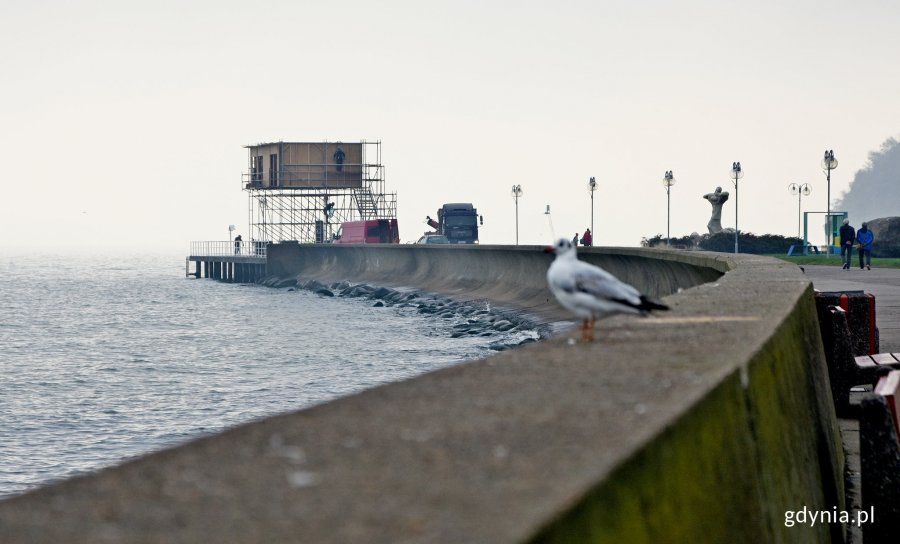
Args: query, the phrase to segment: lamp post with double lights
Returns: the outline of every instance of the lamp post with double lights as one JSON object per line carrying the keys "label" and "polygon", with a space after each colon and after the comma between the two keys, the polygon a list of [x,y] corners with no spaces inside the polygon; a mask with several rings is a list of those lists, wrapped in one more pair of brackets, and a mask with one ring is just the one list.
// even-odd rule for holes
{"label": "lamp post with double lights", "polygon": [[801,238],[801,208],[802,210],[801,202],[803,196],[809,196],[811,193],[811,189],[808,183],[799,184],[795,183],[791,183],[788,187],[790,194],[798,196],[798,238]]}
{"label": "lamp post with double lights", "polygon": [[592,237],[596,237],[594,226],[594,193],[597,188],[597,183],[595,177],[590,177],[588,184],[588,188],[590,193],[591,199],[591,229]]}
{"label": "lamp post with double lights", "polygon": [[837,168],[839,162],[835,159],[833,150],[826,150],[821,164],[823,169],[826,172],[827,182],[826,232],[828,237],[827,250],[826,255],[831,255],[833,243],[833,225],[830,210],[830,181],[831,171]]}
{"label": "lamp post with double lights", "polygon": [[520,244],[519,243],[519,231],[518,227],[519,223],[518,216],[518,200],[522,195],[523,192],[521,186],[517,184],[512,186],[511,193],[515,201],[515,221],[516,241],[516,245]]}
{"label": "lamp post with double lights", "polygon": [[732,166],[731,175],[735,188],[735,239],[734,252],[739,253],[739,242],[738,235],[739,237],[738,220],[738,180],[743,177],[743,171],[740,162],[734,162]]}
{"label": "lamp post with double lights", "polygon": [[675,184],[675,179],[672,171],[666,171],[664,175],[663,182],[666,189],[667,197],[667,233],[666,242],[667,248],[670,244],[670,190],[671,186]]}

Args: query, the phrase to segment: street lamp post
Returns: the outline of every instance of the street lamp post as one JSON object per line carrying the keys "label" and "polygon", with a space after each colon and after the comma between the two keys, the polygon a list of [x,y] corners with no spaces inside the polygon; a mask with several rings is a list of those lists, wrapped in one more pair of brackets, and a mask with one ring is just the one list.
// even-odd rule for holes
{"label": "street lamp post", "polygon": [[675,179],[672,171],[666,171],[664,175],[663,183],[666,188],[667,198],[667,238],[666,236],[667,248],[670,244],[670,190],[671,186],[675,184]]}
{"label": "street lamp post", "polygon": [[799,184],[795,183],[791,183],[788,187],[790,194],[798,196],[798,238],[802,237],[801,236],[801,202],[803,196],[809,196],[811,193],[811,189],[808,183]]}
{"label": "street lamp post", "polygon": [[738,242],[738,184],[738,180],[744,177],[744,172],[741,168],[741,162],[733,162],[731,165],[731,179],[734,184],[734,252],[737,253],[739,249]]}
{"label": "street lamp post", "polygon": [[734,162],[732,166],[731,175],[735,188],[735,239],[734,252],[739,253],[739,245],[738,210],[738,180],[743,177],[743,173],[740,162]]}
{"label": "street lamp post", "polygon": [[596,238],[596,235],[594,227],[594,193],[597,188],[597,183],[595,177],[590,177],[588,187],[590,193],[591,199],[591,230],[592,238]]}
{"label": "street lamp post", "polygon": [[837,168],[839,162],[835,159],[833,150],[826,150],[822,162],[822,168],[826,171],[827,181],[827,192],[826,231],[828,239],[826,255],[830,255],[832,251],[833,241],[833,226],[830,211],[830,181],[831,171]]}
{"label": "street lamp post", "polygon": [[551,230],[551,236],[554,240],[555,238],[555,231],[553,226],[551,213],[550,209],[550,205],[548,204],[544,213],[548,218],[548,222]]}
{"label": "street lamp post", "polygon": [[519,243],[518,216],[518,200],[522,195],[523,191],[522,190],[521,185],[513,185],[511,190],[511,194],[515,201],[515,221],[516,241],[516,245],[520,244]]}

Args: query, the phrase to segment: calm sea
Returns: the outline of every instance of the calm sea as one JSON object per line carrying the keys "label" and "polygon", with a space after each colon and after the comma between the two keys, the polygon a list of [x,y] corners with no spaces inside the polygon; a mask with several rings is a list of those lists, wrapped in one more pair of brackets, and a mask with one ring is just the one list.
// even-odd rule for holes
{"label": "calm sea", "polygon": [[419,313],[414,307],[374,307],[372,300],[321,296],[308,292],[185,278],[184,256],[176,254],[131,256],[63,256],[19,254],[5,250],[0,256],[0,485],[0,499],[70,475],[87,472],[251,420],[298,409],[374,386],[490,354],[495,337],[451,337],[459,319],[436,319]]}

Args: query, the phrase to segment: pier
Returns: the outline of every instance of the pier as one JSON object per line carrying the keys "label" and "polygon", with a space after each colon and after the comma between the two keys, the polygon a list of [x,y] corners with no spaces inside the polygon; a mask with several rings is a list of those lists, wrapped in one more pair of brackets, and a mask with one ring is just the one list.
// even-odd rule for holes
{"label": "pier", "polygon": [[254,283],[264,278],[267,273],[266,243],[259,242],[207,241],[191,242],[190,254],[186,259],[186,277],[209,278],[227,282],[246,283]]}

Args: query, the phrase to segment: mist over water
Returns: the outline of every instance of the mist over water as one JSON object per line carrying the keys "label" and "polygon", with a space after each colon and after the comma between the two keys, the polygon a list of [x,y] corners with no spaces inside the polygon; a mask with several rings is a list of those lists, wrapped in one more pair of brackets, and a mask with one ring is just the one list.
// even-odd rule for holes
{"label": "mist over water", "polygon": [[425,317],[413,308],[374,307],[371,300],[321,296],[301,290],[291,292],[264,287],[185,278],[183,255],[70,257],[27,255],[0,256],[0,373],[0,499],[47,482],[118,463],[124,459],[167,447],[250,420],[299,409],[364,389],[492,353],[488,346],[498,337],[452,337],[454,320]]}

